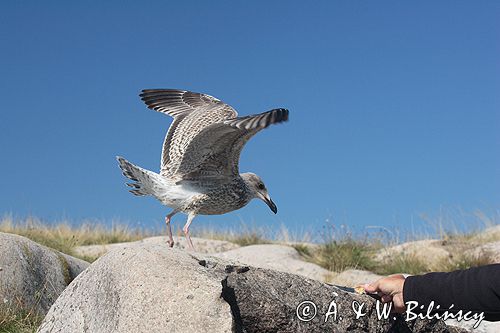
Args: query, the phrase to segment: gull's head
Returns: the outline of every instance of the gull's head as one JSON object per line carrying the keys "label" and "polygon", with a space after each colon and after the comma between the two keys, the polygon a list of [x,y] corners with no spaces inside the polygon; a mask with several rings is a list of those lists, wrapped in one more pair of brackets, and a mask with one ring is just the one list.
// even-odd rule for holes
{"label": "gull's head", "polygon": [[258,198],[265,202],[269,207],[276,215],[277,212],[277,208],[275,204],[271,199],[267,189],[264,183],[260,177],[253,173],[242,173],[241,176],[247,186],[250,190],[252,194],[253,198]]}

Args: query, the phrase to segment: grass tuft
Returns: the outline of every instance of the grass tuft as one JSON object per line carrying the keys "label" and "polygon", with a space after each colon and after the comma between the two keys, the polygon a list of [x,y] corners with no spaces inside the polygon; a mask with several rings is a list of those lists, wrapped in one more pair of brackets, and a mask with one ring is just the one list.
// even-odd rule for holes
{"label": "grass tuft", "polygon": [[460,253],[448,259],[445,259],[437,263],[437,265],[433,268],[437,271],[447,271],[462,270],[467,269],[473,267],[477,267],[495,263],[494,259],[492,254],[486,251],[482,251],[481,253],[476,254],[464,253]]}
{"label": "grass tuft", "polygon": [[300,243],[296,243],[298,244],[292,244],[292,247],[303,257],[311,257],[313,252],[313,250],[306,244]]}
{"label": "grass tuft", "polygon": [[30,333],[35,332],[40,325],[43,319],[43,317],[38,314],[33,310],[27,310],[20,306],[12,305],[0,304],[0,333]]}
{"label": "grass tuft", "polygon": [[393,256],[388,260],[383,261],[376,264],[372,266],[372,271],[377,274],[382,275],[388,275],[393,274],[404,273],[412,275],[424,273],[431,271],[429,265],[414,255],[401,253]]}
{"label": "grass tuft", "polygon": [[311,257],[313,262],[333,272],[341,272],[349,268],[369,270],[374,264],[371,254],[373,251],[373,247],[369,244],[351,239],[346,239],[339,241],[333,241],[320,245]]}
{"label": "grass tuft", "polygon": [[38,243],[70,255],[75,255],[73,251],[74,247],[83,245],[104,244],[134,241],[153,235],[152,233],[139,229],[131,229],[125,225],[115,224],[108,228],[102,225],[95,223],[84,223],[76,227],[71,226],[68,222],[63,222],[56,224],[46,224],[35,218],[29,218],[23,221],[14,221],[10,218],[4,218],[0,223],[0,232],[16,234],[26,237]]}

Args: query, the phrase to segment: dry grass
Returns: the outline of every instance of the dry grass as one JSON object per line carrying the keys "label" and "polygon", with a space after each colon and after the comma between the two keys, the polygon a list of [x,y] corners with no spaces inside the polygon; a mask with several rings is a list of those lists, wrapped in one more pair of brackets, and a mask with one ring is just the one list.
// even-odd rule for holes
{"label": "dry grass", "polygon": [[[400,236],[397,231],[380,228],[374,233],[359,235],[353,235],[344,225],[337,228],[333,224],[326,225],[326,232],[322,233],[323,242],[316,244],[309,243],[311,238],[308,232],[298,232],[299,237],[290,234],[284,226],[277,232],[262,228],[250,227],[242,223],[237,229],[222,230],[195,228],[193,236],[228,241],[244,246],[255,244],[278,243],[285,243],[294,247],[305,260],[315,263],[331,271],[338,272],[351,268],[367,270],[383,275],[398,273],[418,274],[432,271],[449,271],[484,265],[492,263],[492,254],[484,252],[474,255],[464,250],[489,242],[500,240],[500,213],[491,218],[480,212],[467,215],[474,220],[474,228],[459,228],[449,222],[449,215],[432,218],[426,217],[422,218],[435,229],[434,235],[438,235],[449,252],[456,254],[432,263],[423,261],[414,255],[399,253],[384,261],[374,260],[376,251],[388,248],[400,242]],[[35,218],[31,218],[21,221],[15,221],[11,218],[7,217],[0,221],[0,232],[4,232],[22,235],[36,242],[74,256],[75,246],[135,241],[162,233],[139,229],[132,229],[122,224],[114,224],[109,227],[94,223],[86,223],[76,226],[66,222],[46,224]],[[14,306],[8,307],[0,304],[0,332],[18,333],[35,332],[42,318],[31,311]],[[406,237],[406,241],[432,238],[428,235],[413,233]],[[496,226],[496,231],[488,234],[481,233],[486,227]],[[92,262],[95,258],[81,258]]]}
{"label": "dry grass", "polygon": [[439,260],[435,262],[425,262],[414,255],[404,254],[399,254],[392,256],[390,261],[385,261],[373,267],[372,271],[377,274],[383,275],[387,275],[399,273],[404,273],[412,275],[421,274],[433,271],[444,272],[467,269],[473,267],[483,266],[494,263],[491,253],[482,252],[481,254],[477,255],[462,253],[451,257]]}
{"label": "dry grass", "polygon": [[[284,243],[289,244],[295,244],[306,243],[310,241],[310,233],[302,231],[291,234],[283,224],[277,231],[271,228],[250,226],[242,221],[237,227],[229,229],[219,230],[212,228],[207,228],[199,227],[193,230],[191,235],[202,238],[228,241],[242,246],[246,246],[258,244],[280,244]],[[179,229],[178,234],[180,236],[183,235]]]}
{"label": "dry grass", "polygon": [[387,275],[399,273],[404,273],[412,275],[430,272],[430,267],[429,263],[424,262],[416,256],[407,254],[396,254],[398,255],[392,256],[390,260],[379,262],[372,267],[372,271],[377,274],[383,275]]}
{"label": "dry grass", "polygon": [[[124,225],[115,224],[108,228],[101,225],[93,223],[85,223],[79,226],[75,227],[66,222],[54,224],[46,224],[35,218],[29,218],[23,221],[15,221],[9,217],[4,217],[0,223],[0,232],[17,234],[28,238],[38,243],[70,255],[74,255],[73,248],[80,245],[103,244],[132,241],[138,240],[154,234],[140,229],[131,229]],[[0,302],[0,333],[22,333],[35,332],[39,326],[43,318],[32,309],[27,309],[21,303],[17,304],[7,306]],[[91,261],[95,260],[96,258],[83,257],[84,260]]]}
{"label": "dry grass", "polygon": [[439,261],[433,268],[437,271],[450,271],[467,269],[473,267],[477,267],[486,265],[494,263],[493,257],[492,253],[484,251],[478,254],[460,253],[450,258]]}
{"label": "dry grass", "polygon": [[[452,240],[464,242],[472,241],[476,242],[485,235],[483,230],[500,225],[500,211],[495,211],[489,215],[480,210],[475,210],[471,212],[465,211],[459,207],[457,208],[445,208],[441,207],[438,213],[434,215],[424,214],[420,214],[420,218],[431,231],[422,238],[428,238],[432,237],[447,241]],[[488,234],[484,241],[485,242],[500,240],[500,231],[495,235]],[[415,235],[410,235],[410,240],[416,240]]]}
{"label": "dry grass", "polygon": [[[489,216],[479,210],[469,213],[459,209],[451,209],[447,210],[441,210],[437,216],[421,216],[422,220],[429,226],[426,232],[406,234],[405,240],[409,242],[422,239],[440,239],[450,253],[458,253],[445,259],[427,262],[417,256],[404,253],[399,253],[391,256],[390,260],[375,260],[375,253],[379,251],[401,243],[399,231],[378,227],[370,227],[379,230],[374,233],[354,236],[346,226],[327,225],[327,230],[323,236],[324,241],[316,247],[312,248],[300,244],[294,246],[304,259],[317,264],[331,271],[340,272],[348,268],[368,270],[381,275],[400,273],[415,274],[420,274],[432,271],[450,271],[485,265],[494,263],[492,254],[483,252],[479,255],[473,255],[466,251],[489,242],[500,240],[500,212],[496,212]],[[489,233],[484,233],[485,229],[490,229]]]}
{"label": "dry grass", "polygon": [[122,224],[114,224],[108,228],[100,224],[94,223],[84,223],[76,227],[66,222],[51,224],[43,223],[39,220],[35,218],[28,218],[23,221],[14,221],[11,217],[6,217],[0,223],[0,232],[17,234],[28,238],[38,243],[67,254],[74,255],[73,250],[74,247],[83,245],[104,244],[133,241],[139,240],[154,235],[152,232],[148,232],[141,229],[132,229]]}
{"label": "dry grass", "polygon": [[0,333],[30,333],[35,332],[40,325],[43,319],[44,318],[31,309],[28,310],[23,307],[15,305],[11,305],[7,306],[4,304],[0,304]]}
{"label": "dry grass", "polygon": [[[260,227],[250,227],[242,222],[237,229],[217,230],[210,228],[195,228],[193,236],[211,239],[224,240],[243,246],[256,244],[283,243],[291,244],[306,260],[317,264],[331,271],[338,272],[351,268],[369,270],[379,274],[405,273],[414,274],[424,273],[433,270],[448,271],[491,263],[491,257],[485,254],[479,257],[460,255],[434,263],[426,263],[411,255],[399,254],[392,257],[390,261],[379,262],[374,259],[374,254],[381,249],[397,244],[400,236],[397,232],[382,228],[374,233],[354,236],[347,227],[342,225],[338,227],[329,223],[322,235],[323,241],[315,246],[307,246],[311,234],[302,231],[299,237],[293,236],[283,225],[278,232]],[[114,224],[109,227],[94,223],[84,223],[76,227],[66,222],[46,224],[35,218],[31,218],[21,221],[15,221],[7,216],[0,223],[0,232],[19,234],[41,244],[71,255],[75,255],[73,248],[82,245],[104,244],[134,241],[161,234],[141,229],[132,229],[122,224]],[[500,232],[484,236],[480,230],[498,223],[498,216],[491,218],[480,212],[467,215],[473,218],[475,227],[466,232],[462,232],[448,221],[450,214],[433,218],[423,217],[426,222],[431,225],[441,239],[451,244],[459,243],[480,244],[500,239]],[[414,235],[406,238],[410,240],[426,238]],[[81,259],[91,262],[98,257],[85,257]],[[459,253],[465,252],[460,249]]]}

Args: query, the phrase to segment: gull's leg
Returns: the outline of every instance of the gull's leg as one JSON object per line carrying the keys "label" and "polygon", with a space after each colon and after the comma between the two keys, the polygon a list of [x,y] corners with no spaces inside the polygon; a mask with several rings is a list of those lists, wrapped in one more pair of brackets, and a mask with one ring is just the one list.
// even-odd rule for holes
{"label": "gull's leg", "polygon": [[173,211],[165,217],[165,222],[167,226],[167,228],[169,239],[167,242],[170,248],[174,246],[174,242],[172,234],[171,226],[170,221],[171,223],[171,218],[177,213],[175,210]]}
{"label": "gull's leg", "polygon": [[194,247],[192,243],[191,239],[189,235],[189,228],[192,221],[196,215],[197,214],[190,213],[188,216],[187,223],[184,225],[183,230],[190,249],[190,250],[195,251]]}

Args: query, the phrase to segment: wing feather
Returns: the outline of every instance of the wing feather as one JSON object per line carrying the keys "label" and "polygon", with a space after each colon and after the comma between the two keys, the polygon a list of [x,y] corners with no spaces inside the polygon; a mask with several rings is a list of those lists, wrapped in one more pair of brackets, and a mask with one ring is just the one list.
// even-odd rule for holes
{"label": "wing feather", "polygon": [[210,95],[181,90],[171,89],[148,89],[141,92],[140,96],[148,108],[172,116],[174,119],[168,130],[163,144],[161,162],[161,175],[172,178],[176,177],[186,149],[194,138],[206,127],[219,122],[237,117],[237,112],[230,106]]}
{"label": "wing feather", "polygon": [[242,150],[247,141],[261,130],[271,125],[287,121],[289,113],[287,109],[275,109],[260,114],[230,119],[226,120],[222,122],[213,124],[203,129],[190,143],[185,152],[181,163],[177,171],[180,178],[185,181],[203,182],[209,180],[212,182],[218,180],[223,182],[236,176],[239,174],[239,158]]}

